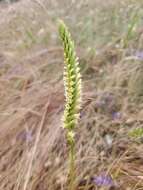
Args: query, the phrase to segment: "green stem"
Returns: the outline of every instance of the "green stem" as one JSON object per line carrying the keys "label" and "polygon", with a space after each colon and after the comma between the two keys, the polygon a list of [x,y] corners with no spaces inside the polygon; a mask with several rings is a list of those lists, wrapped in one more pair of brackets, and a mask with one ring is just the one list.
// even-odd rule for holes
{"label": "green stem", "polygon": [[75,180],[76,176],[75,169],[75,148],[74,141],[73,141],[68,145],[70,145],[69,156],[70,165],[69,178],[69,190],[75,190]]}

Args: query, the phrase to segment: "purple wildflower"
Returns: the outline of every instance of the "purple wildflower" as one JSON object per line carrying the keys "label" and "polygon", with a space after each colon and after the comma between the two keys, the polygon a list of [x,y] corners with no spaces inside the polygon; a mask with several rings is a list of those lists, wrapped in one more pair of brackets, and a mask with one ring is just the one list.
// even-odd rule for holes
{"label": "purple wildflower", "polygon": [[28,131],[26,134],[26,138],[27,142],[31,142],[33,139],[31,131]]}
{"label": "purple wildflower", "polygon": [[18,139],[22,140],[23,141],[31,142],[33,140],[32,133],[31,131],[23,131],[18,135]]}
{"label": "purple wildflower", "polygon": [[138,59],[143,60],[143,51],[137,51],[135,54],[135,55]]}
{"label": "purple wildflower", "polygon": [[92,182],[93,180],[93,184],[94,183],[98,186],[113,186],[114,184],[114,183],[111,177],[104,174],[100,175],[96,177],[93,177]]}
{"label": "purple wildflower", "polygon": [[119,112],[113,112],[112,114],[112,118],[113,120],[117,120],[121,119],[121,113]]}

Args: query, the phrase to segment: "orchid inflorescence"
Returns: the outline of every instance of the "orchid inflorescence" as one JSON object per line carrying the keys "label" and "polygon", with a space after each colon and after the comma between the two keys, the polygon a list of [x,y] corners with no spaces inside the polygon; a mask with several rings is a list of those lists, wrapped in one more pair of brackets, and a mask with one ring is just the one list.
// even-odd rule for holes
{"label": "orchid inflorescence", "polygon": [[75,171],[75,157],[74,146],[75,142],[74,137],[74,130],[76,125],[77,125],[81,103],[81,77],[80,72],[78,59],[75,52],[74,42],[72,41],[70,33],[67,28],[63,21],[60,20],[59,31],[60,37],[62,41],[64,50],[64,81],[65,91],[66,103],[64,113],[63,122],[63,126],[67,131],[67,140],[69,147],[69,158],[70,164],[69,181],[70,179],[69,186],[69,190],[73,190],[74,189]]}

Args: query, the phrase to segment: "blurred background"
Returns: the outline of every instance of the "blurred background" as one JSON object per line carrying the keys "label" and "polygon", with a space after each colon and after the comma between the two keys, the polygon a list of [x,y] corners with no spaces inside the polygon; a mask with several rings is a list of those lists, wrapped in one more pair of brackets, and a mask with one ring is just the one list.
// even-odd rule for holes
{"label": "blurred background", "polygon": [[0,0],[0,189],[5,190],[67,190],[68,162],[67,156],[68,150],[65,138],[65,132],[62,128],[62,118],[64,107],[63,66],[63,51],[58,32],[58,25],[57,20],[60,18],[65,22],[69,29],[75,42],[76,50],[79,59],[83,83],[83,98],[80,121],[76,129],[76,154],[77,190],[101,190],[139,190],[143,189],[143,155],[142,151],[143,147],[143,2],[139,0],[70,0]]}

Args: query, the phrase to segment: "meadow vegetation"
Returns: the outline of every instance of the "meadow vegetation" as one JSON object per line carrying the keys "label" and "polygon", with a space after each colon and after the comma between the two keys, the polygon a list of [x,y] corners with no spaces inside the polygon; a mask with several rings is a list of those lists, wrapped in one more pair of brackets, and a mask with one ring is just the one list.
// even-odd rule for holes
{"label": "meadow vegetation", "polygon": [[83,1],[67,0],[22,0],[11,3],[0,2],[0,121],[0,189],[5,190],[67,190],[68,166],[69,162],[68,157],[68,148],[65,136],[65,130],[61,127],[65,101],[63,79],[63,69],[64,65],[63,50],[61,43],[59,39],[57,18],[63,19],[69,28],[76,45],[76,51],[79,58],[80,68],[82,76],[82,89],[83,97],[79,123],[75,129],[76,175],[76,190],[113,190],[139,190],[143,189],[143,155],[142,151],[143,147],[143,49],[143,2],[140,0],[87,0]]}

